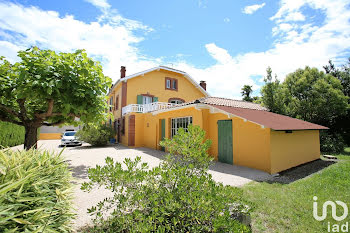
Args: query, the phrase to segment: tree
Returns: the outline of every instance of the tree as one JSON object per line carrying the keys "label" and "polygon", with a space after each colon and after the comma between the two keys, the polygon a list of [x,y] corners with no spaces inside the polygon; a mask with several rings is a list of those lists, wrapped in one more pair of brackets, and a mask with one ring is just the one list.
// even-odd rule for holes
{"label": "tree", "polygon": [[22,60],[14,64],[12,64],[1,57],[0,64],[0,120],[10,122],[25,127],[25,139],[24,148],[28,149],[32,147],[36,147],[38,128],[43,125],[48,126],[56,126],[65,123],[78,124],[74,121],[75,117],[79,117],[81,123],[101,121],[105,115],[107,88],[111,85],[111,80],[103,74],[101,65],[88,57],[84,50],[78,50],[73,53],[59,53],[49,50],[41,50],[37,47],[33,47],[24,51],[19,51],[18,56]]}
{"label": "tree", "polygon": [[343,65],[341,69],[336,68],[331,59],[328,64],[328,65],[322,67],[324,68],[326,73],[331,75],[337,78],[341,83],[343,87],[343,91],[344,95],[349,96],[350,96],[350,58],[348,58],[348,60],[347,64]]}
{"label": "tree", "polygon": [[248,85],[244,85],[242,89],[240,90],[242,90],[241,93],[243,97],[244,102],[245,101],[252,102],[253,100],[254,99],[250,96],[253,90],[252,91],[252,86]]}
{"label": "tree", "polygon": [[[347,64],[343,65],[340,69],[336,68],[332,61],[330,59],[328,65],[324,66],[324,68],[327,74],[330,74],[336,78],[340,81],[343,88],[343,92],[345,96],[350,97],[350,59],[349,57]],[[342,135],[345,141],[348,145],[350,145],[350,106],[348,105],[349,107],[348,107],[346,115],[340,116],[336,119],[335,118],[334,123],[331,127],[338,133]],[[348,98],[348,104],[349,102],[349,98]]]}
{"label": "tree", "polygon": [[305,69],[299,69],[292,73],[288,74],[283,84],[285,91],[285,103],[286,101],[288,115],[315,123],[331,126],[336,118],[345,114],[348,106],[348,98],[342,92],[343,88],[340,81],[331,75],[318,70],[317,68],[311,68],[306,65]]}
{"label": "tree", "polygon": [[260,102],[272,112],[282,114],[286,113],[285,112],[284,99],[282,86],[277,78],[277,76],[275,76],[275,81],[272,80],[272,70],[269,66],[266,71],[267,73],[266,77],[264,77],[264,79],[265,85],[262,87],[261,92],[262,96],[260,100]]}

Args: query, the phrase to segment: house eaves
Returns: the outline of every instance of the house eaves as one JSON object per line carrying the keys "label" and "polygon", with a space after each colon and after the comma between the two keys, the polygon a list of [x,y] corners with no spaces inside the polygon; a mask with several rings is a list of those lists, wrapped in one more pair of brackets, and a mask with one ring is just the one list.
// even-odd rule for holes
{"label": "house eaves", "polygon": [[125,82],[128,80],[136,77],[145,75],[147,73],[152,72],[157,70],[158,71],[162,69],[163,70],[165,70],[183,75],[188,80],[198,89],[207,97],[210,96],[208,92],[201,87],[190,75],[185,72],[179,70],[164,66],[159,66],[147,70],[130,75],[123,78],[120,78],[112,87],[109,91],[108,94],[109,95],[117,85],[121,82]]}

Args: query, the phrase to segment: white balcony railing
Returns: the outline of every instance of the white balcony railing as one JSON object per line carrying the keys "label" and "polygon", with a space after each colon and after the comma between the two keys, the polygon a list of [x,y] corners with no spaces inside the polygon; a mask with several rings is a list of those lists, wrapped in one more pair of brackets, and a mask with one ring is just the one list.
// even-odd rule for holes
{"label": "white balcony railing", "polygon": [[178,104],[169,103],[159,102],[152,102],[154,103],[144,104],[131,104],[126,106],[122,108],[122,115],[133,112],[141,113],[145,113],[158,110],[165,109],[176,106],[178,106]]}

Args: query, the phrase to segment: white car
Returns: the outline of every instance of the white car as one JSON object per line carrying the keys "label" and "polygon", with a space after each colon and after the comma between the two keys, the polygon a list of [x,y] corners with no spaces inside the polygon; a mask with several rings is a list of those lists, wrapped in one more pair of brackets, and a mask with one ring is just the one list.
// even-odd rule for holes
{"label": "white car", "polygon": [[75,135],[76,133],[76,131],[65,131],[67,132],[63,133],[61,140],[61,146],[76,145],[82,146],[82,142],[77,139]]}

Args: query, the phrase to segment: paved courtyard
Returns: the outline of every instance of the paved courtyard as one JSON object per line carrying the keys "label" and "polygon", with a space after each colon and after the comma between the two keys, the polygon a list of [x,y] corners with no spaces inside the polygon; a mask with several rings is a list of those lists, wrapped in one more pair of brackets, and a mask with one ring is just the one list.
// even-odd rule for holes
{"label": "paved courtyard", "polygon": [[[91,222],[91,220],[86,210],[111,193],[108,190],[100,189],[87,193],[80,190],[80,186],[84,181],[88,181],[87,172],[88,168],[98,165],[103,165],[106,157],[112,157],[115,161],[122,162],[125,158],[129,158],[133,159],[139,156],[142,158],[142,162],[148,163],[150,167],[157,166],[162,159],[165,153],[160,151],[154,150],[147,148],[136,148],[132,149],[121,145],[116,145],[98,148],[93,148],[88,144],[84,144],[79,147],[68,147],[64,149],[63,154],[70,166],[74,178],[74,182],[76,185],[74,190],[75,198],[74,202],[77,213],[77,217],[75,221],[75,227],[78,228]],[[267,173],[257,170],[244,167],[226,164],[218,162],[214,162],[209,171],[217,182],[221,182],[225,185],[241,186],[251,181],[256,180],[260,181],[269,179],[271,176]],[[42,140],[38,142],[39,148],[59,152],[63,149],[59,147],[60,140]],[[22,148],[20,145],[18,148]]]}

